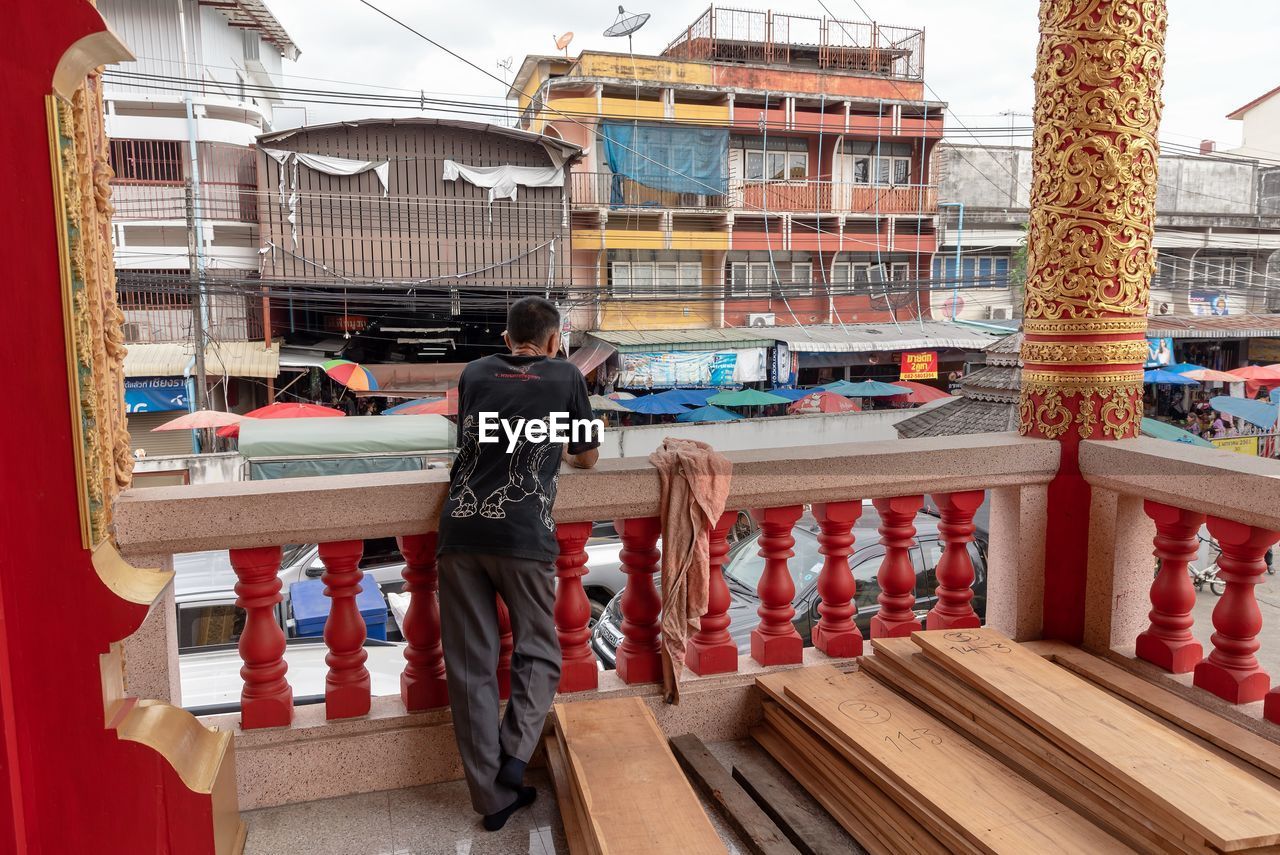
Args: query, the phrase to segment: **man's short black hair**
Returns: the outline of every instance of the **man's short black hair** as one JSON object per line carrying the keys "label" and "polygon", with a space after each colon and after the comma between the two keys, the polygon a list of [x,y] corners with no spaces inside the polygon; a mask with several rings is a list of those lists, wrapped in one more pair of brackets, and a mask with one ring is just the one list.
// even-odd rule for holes
{"label": "man's short black hair", "polygon": [[560,330],[560,314],[556,307],[549,301],[540,297],[528,296],[518,300],[509,307],[507,322],[507,334],[512,343],[519,344],[543,344],[550,335]]}

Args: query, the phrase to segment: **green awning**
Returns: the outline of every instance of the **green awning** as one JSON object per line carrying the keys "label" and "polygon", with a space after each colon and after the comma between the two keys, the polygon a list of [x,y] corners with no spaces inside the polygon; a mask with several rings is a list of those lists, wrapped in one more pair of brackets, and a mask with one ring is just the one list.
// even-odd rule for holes
{"label": "green awning", "polygon": [[279,419],[246,419],[240,424],[239,453],[249,459],[269,457],[326,457],[346,455],[448,451],[455,446],[455,427],[445,416],[435,415],[416,416]]}

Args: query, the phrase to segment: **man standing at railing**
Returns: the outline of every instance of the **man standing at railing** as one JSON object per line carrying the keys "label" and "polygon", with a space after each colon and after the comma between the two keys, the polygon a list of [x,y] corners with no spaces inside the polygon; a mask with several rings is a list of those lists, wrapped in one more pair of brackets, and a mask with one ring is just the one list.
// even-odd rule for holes
{"label": "man standing at railing", "polygon": [[[537,791],[522,784],[526,764],[538,742],[559,681],[561,654],[552,613],[558,548],[551,513],[561,459],[579,468],[592,468],[598,457],[601,430],[576,430],[592,422],[586,382],[576,366],[556,357],[562,349],[558,309],[542,298],[526,297],[511,305],[503,338],[511,353],[480,358],[465,367],[458,384],[459,447],[439,525],[439,587],[442,639],[455,734],[474,808],[484,816],[484,828],[496,832],[515,811],[533,802]],[[509,612],[514,641],[510,672],[511,695],[499,727],[497,670],[500,639],[495,597],[500,594]],[[573,420],[574,430],[561,437],[566,420]]]}

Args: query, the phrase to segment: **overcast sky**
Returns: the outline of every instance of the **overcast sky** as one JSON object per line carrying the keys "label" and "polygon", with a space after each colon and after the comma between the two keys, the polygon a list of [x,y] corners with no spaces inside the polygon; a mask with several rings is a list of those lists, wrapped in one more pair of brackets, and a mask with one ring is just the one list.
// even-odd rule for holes
{"label": "overcast sky", "polygon": [[[1239,145],[1240,123],[1226,120],[1225,114],[1280,84],[1276,47],[1280,29],[1280,4],[1275,0],[1168,0],[1170,19],[1162,139],[1192,145],[1207,137],[1226,150]],[[951,115],[971,128],[1008,125],[1002,111],[1030,113],[1038,5],[1034,0],[862,0],[862,6],[882,23],[926,28],[925,80],[950,107]],[[355,0],[268,0],[269,6],[300,47],[302,58],[290,67],[289,85],[311,88],[373,87],[449,94],[493,102],[502,98],[502,85],[440,51]],[[586,48],[626,51],[626,39],[606,39],[599,33],[616,18],[616,5],[598,0],[551,0],[541,3],[504,0],[370,0],[500,78],[506,73],[497,64],[510,57],[515,69],[527,53],[554,53],[553,35],[575,31],[571,54]],[[702,12],[702,5],[674,0],[631,0],[636,10],[652,12],[652,19],[635,37],[635,52],[656,53]],[[308,106],[310,122],[392,114],[384,108]],[[778,0],[772,9],[817,17],[824,13],[818,0]],[[835,15],[854,21],[865,20],[851,0],[823,0]],[[743,8],[766,8],[763,0]]]}

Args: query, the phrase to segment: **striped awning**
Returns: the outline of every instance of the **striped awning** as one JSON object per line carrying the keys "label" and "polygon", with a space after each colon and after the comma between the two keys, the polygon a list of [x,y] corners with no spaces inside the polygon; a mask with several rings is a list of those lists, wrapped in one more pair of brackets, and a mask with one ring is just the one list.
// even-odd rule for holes
{"label": "striped awning", "polygon": [[[275,378],[280,372],[279,342],[273,342],[269,349],[260,341],[224,341],[212,342],[205,348],[205,366],[207,375],[258,378]],[[132,344],[128,346],[124,364],[125,377],[181,377],[194,373],[194,346],[189,343]]]}

